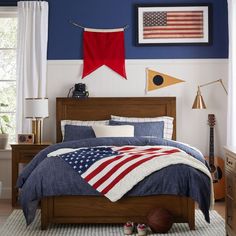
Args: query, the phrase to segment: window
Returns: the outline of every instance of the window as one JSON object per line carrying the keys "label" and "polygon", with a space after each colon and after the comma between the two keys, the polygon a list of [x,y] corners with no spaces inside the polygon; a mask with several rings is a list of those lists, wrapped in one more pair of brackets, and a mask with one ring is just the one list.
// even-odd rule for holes
{"label": "window", "polygon": [[16,110],[16,57],[17,35],[17,12],[15,7],[0,7],[0,103],[8,106],[0,106],[0,116],[6,115],[9,119],[9,125],[12,127],[6,127],[5,130],[6,133],[9,133],[9,142],[15,142],[16,126],[15,116]]}

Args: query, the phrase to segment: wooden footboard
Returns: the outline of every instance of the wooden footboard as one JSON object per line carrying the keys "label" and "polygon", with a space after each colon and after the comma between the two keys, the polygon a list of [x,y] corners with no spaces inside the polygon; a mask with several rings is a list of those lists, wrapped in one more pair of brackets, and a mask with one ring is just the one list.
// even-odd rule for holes
{"label": "wooden footboard", "polygon": [[194,201],[190,198],[180,196],[168,195],[160,195],[156,196],[130,197],[125,197],[114,203],[110,202],[107,198],[99,196],[69,196],[51,197],[43,198],[41,204],[41,228],[46,230],[50,223],[76,223],[74,224],[83,223],[122,223],[129,221],[145,223],[148,212],[152,209],[158,207],[164,208],[170,211],[174,217],[174,222],[179,223],[188,223],[191,230],[195,230],[195,208]]}

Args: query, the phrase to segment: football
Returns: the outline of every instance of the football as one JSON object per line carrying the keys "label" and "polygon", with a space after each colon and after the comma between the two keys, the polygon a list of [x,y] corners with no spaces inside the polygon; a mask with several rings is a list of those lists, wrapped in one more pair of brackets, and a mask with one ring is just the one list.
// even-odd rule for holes
{"label": "football", "polygon": [[166,233],[171,229],[173,222],[173,217],[171,213],[167,210],[163,208],[156,208],[152,210],[151,210],[148,215],[147,218],[147,223],[154,233]]}

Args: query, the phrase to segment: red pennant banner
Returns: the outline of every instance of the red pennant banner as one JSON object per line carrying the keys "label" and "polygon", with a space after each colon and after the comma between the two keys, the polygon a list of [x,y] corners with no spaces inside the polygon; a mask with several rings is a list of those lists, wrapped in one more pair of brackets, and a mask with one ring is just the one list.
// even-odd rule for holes
{"label": "red pennant banner", "polygon": [[112,32],[110,31],[95,31],[97,30],[92,31],[84,29],[86,30],[83,33],[83,43],[84,63],[82,79],[103,65],[110,67],[114,71],[126,79],[125,64],[125,58],[124,35],[124,30],[122,29],[119,31]]}

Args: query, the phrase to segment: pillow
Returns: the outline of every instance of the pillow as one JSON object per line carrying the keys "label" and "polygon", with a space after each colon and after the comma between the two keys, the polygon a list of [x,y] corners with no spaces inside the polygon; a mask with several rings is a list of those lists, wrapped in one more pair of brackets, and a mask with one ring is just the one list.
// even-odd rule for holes
{"label": "pillow", "polygon": [[110,120],[109,123],[109,125],[133,125],[134,127],[134,136],[143,136],[154,137],[163,138],[164,125],[164,121],[154,122],[134,122],[118,121]]}
{"label": "pillow", "polygon": [[61,126],[62,138],[64,141],[65,125],[69,125],[84,126],[103,125],[105,125],[109,123],[109,120],[105,120],[93,121],[89,121],[73,120],[61,120]]}
{"label": "pillow", "polygon": [[97,125],[92,127],[95,133],[96,137],[134,137],[134,126],[127,125],[115,126]]}
{"label": "pillow", "polygon": [[90,138],[94,138],[96,137],[94,132],[91,126],[85,126],[69,125],[65,125],[64,130],[65,131],[64,136],[63,142],[76,140]]}
{"label": "pillow", "polygon": [[141,122],[147,122],[160,121],[164,121],[164,129],[163,138],[166,139],[172,139],[173,129],[173,122],[174,118],[172,117],[165,116],[150,118],[144,118],[130,117],[126,117],[116,116],[112,115],[111,118],[112,120],[119,121],[124,121]]}

